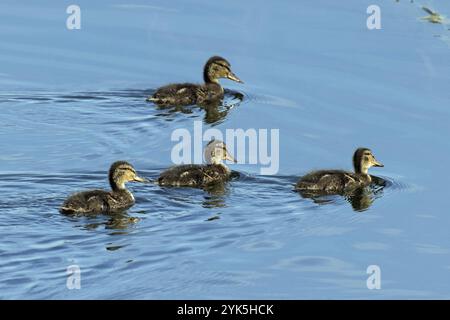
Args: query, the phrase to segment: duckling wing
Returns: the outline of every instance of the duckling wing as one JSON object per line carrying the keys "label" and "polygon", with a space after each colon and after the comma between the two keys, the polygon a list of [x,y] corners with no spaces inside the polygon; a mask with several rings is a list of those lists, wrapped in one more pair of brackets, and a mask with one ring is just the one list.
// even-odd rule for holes
{"label": "duckling wing", "polygon": [[180,84],[171,84],[160,88],[154,93],[152,97],[147,100],[154,102],[158,104],[169,105],[186,105],[195,104],[197,99],[197,94],[196,92],[199,86],[194,84],[188,83],[184,83]]}
{"label": "duckling wing", "polygon": [[201,186],[203,183],[203,177],[204,177],[202,165],[181,165],[179,166],[175,166],[166,170],[167,171],[162,172],[158,179],[158,184],[165,186]]}
{"label": "duckling wing", "polygon": [[206,165],[202,167],[203,173],[203,184],[205,185],[217,183],[222,183],[228,180],[230,180],[231,176],[231,172],[227,171],[226,167],[219,165],[209,164],[211,165]]}
{"label": "duckling wing", "polygon": [[101,190],[92,190],[88,191],[76,193],[69,197],[63,204],[60,209],[60,212],[66,214],[80,214],[99,213],[103,213],[108,212],[109,208],[109,203],[108,201],[111,197],[109,192]]}
{"label": "duckling wing", "polygon": [[344,171],[336,170],[321,170],[312,172],[304,176],[297,182],[296,186],[296,190],[322,191],[329,192],[338,192],[344,190],[349,179],[348,173]]}
{"label": "duckling wing", "polygon": [[215,165],[183,165],[170,168],[162,173],[158,180],[159,185],[176,186],[203,187],[212,183],[222,182],[228,179],[230,175],[221,166]]}

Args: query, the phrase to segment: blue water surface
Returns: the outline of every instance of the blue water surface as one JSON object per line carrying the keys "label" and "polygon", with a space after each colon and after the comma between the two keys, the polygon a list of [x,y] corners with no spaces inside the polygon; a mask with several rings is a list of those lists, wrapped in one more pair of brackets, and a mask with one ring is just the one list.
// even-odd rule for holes
{"label": "blue water surface", "polygon": [[[448,23],[434,24],[421,20],[423,4],[450,17],[450,3],[444,1],[408,0],[224,1],[75,1],[81,7],[81,30],[66,29],[67,7],[74,2],[45,0],[37,2],[4,0],[0,4],[0,241],[0,299],[305,299],[347,299],[450,298],[450,252],[447,168],[450,161],[450,32]],[[192,189],[161,188],[153,184],[129,186],[136,198],[136,205],[119,216],[69,217],[59,214],[58,207],[71,192],[91,188],[108,188],[106,173],[112,161],[129,160],[142,175],[152,178],[171,165],[172,131],[180,127],[192,131],[196,119],[207,129],[280,129],[280,165],[277,175],[260,175],[260,165],[238,164],[231,167],[242,175],[218,193]],[[351,168],[351,155],[358,146],[368,146],[385,166],[371,171],[390,183],[361,210],[356,210],[346,199],[334,196],[321,202],[303,198],[292,190],[297,178],[314,168]],[[223,80],[222,85],[243,95],[242,102],[230,96],[217,114],[207,116],[199,107],[183,110],[161,109],[144,100],[159,86],[172,81],[202,81],[202,65],[212,54],[226,57],[245,85]],[[381,30],[368,30],[366,23],[368,5],[377,4],[381,10]],[[66,269],[72,264],[81,268],[81,289],[68,290]],[[381,289],[367,289],[367,270],[373,264],[381,269]]]}

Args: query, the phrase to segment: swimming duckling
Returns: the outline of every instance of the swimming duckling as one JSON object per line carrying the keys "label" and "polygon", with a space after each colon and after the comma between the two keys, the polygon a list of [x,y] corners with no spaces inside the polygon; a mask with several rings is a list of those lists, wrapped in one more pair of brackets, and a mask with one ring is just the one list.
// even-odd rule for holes
{"label": "swimming duckling", "polygon": [[243,83],[231,70],[231,64],[225,59],[218,56],[213,56],[205,63],[203,75],[205,83],[201,85],[189,83],[174,84],[170,84],[160,88],[150,97],[146,100],[161,105],[170,105],[174,106],[199,104],[200,105],[207,104],[222,100],[224,95],[224,91],[222,87],[219,83],[218,79],[225,78],[235,81],[239,83]]}
{"label": "swimming duckling", "polygon": [[163,186],[179,186],[198,187],[202,188],[215,183],[222,183],[228,181],[231,176],[231,170],[221,161],[228,160],[235,162],[237,162],[229,153],[224,142],[217,140],[212,140],[207,145],[204,152],[207,164],[203,165],[195,164],[181,165],[170,168],[162,173],[158,179],[158,183]]}
{"label": "swimming duckling", "polygon": [[79,192],[72,195],[64,202],[60,209],[60,212],[66,214],[82,214],[109,213],[121,211],[129,208],[134,205],[135,200],[131,192],[126,189],[125,183],[130,182],[149,182],[147,179],[139,177],[132,165],[124,161],[117,161],[112,164],[109,171],[109,181],[112,191],[94,190]]}
{"label": "swimming duckling", "polygon": [[340,170],[323,170],[311,172],[300,179],[296,185],[296,189],[300,190],[325,193],[327,194],[347,192],[362,187],[370,185],[372,181],[372,177],[368,173],[368,169],[373,166],[377,167],[381,167],[385,166],[376,160],[370,149],[364,148],[358,148],[355,152],[353,158],[354,173]]}

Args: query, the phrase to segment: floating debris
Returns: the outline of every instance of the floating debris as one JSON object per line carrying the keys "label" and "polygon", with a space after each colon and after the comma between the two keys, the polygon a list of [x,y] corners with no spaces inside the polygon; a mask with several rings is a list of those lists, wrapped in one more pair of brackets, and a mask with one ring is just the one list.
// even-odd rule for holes
{"label": "floating debris", "polygon": [[437,12],[430,9],[430,8],[423,6],[422,9],[429,14],[429,16],[423,17],[420,19],[423,20],[428,21],[432,23],[440,24],[444,23],[445,18]]}

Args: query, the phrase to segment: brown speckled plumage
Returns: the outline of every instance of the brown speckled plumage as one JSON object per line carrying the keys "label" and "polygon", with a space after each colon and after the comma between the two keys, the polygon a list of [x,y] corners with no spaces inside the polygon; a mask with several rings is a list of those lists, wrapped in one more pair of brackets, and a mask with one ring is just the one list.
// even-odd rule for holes
{"label": "brown speckled plumage", "polygon": [[125,183],[133,181],[140,182],[146,182],[147,180],[136,175],[135,169],[128,163],[124,161],[117,161],[111,165],[108,176],[112,191],[98,190],[92,190],[75,193],[65,200],[59,211],[64,214],[86,214],[111,213],[125,210],[134,205],[135,201],[132,193],[125,188]]}
{"label": "brown speckled plumage", "polygon": [[147,100],[155,103],[159,105],[179,106],[196,104],[201,105],[210,104],[222,100],[224,95],[224,91],[221,85],[219,84],[218,79],[225,78],[238,82],[242,82],[231,70],[231,66],[227,60],[218,56],[214,56],[207,61],[204,67],[203,75],[205,83],[200,85],[200,84],[185,83],[171,84],[161,87],[150,97]]}
{"label": "brown speckled plumage", "polygon": [[181,186],[198,187],[202,188],[212,183],[222,183],[228,181],[230,178],[230,171],[224,166],[220,164],[209,164],[207,165],[181,165],[170,168],[162,173],[158,179],[158,183],[163,186]]}
{"label": "brown speckled plumage", "polygon": [[230,180],[231,172],[227,166],[222,163],[223,160],[230,160],[236,162],[232,156],[227,151],[225,143],[217,140],[211,140],[205,148],[205,158],[208,163],[203,165],[197,164],[191,164],[174,166],[161,173],[157,183],[163,186],[180,186],[204,188],[208,185],[216,183],[223,183]]}
{"label": "brown speckled plumage", "polygon": [[353,158],[353,163],[355,172],[349,172],[341,170],[324,170],[314,171],[302,177],[296,184],[296,189],[302,191],[318,192],[326,194],[341,193],[353,190],[357,188],[366,186],[370,184],[372,180],[371,176],[368,173],[368,169],[373,166],[381,167],[383,165],[377,161],[370,150],[366,148],[358,148],[355,152]]}

